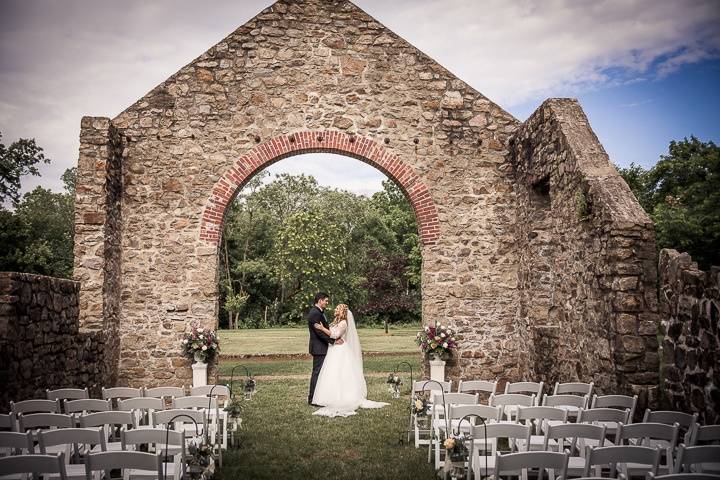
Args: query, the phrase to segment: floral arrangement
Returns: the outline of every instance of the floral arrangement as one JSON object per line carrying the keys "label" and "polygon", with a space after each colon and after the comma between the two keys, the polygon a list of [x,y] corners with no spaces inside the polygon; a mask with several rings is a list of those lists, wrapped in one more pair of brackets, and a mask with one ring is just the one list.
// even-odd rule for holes
{"label": "floral arrangement", "polygon": [[455,337],[455,332],[449,327],[436,322],[434,326],[425,326],[424,329],[417,333],[415,341],[426,357],[430,357],[437,356],[443,359],[449,358],[452,354],[452,350],[457,349],[457,341]]}
{"label": "floral arrangement", "polygon": [[412,404],[411,411],[412,414],[418,417],[423,417],[427,416],[430,412],[430,405],[426,397],[416,397]]}
{"label": "floral arrangement", "polygon": [[402,385],[402,380],[398,375],[394,373],[390,373],[389,375],[386,383],[392,386],[398,386]]}
{"label": "floral arrangement", "polygon": [[243,410],[243,406],[241,401],[237,397],[233,397],[224,409],[228,414],[229,418],[238,418]]}
{"label": "floral arrangement", "polygon": [[197,322],[191,324],[191,331],[186,333],[182,341],[182,348],[184,353],[198,361],[206,362],[213,359],[219,350],[219,344],[217,336],[215,332],[198,326]]}
{"label": "floral arrangement", "polygon": [[247,394],[248,393],[254,392],[256,387],[256,380],[250,377],[245,380],[244,385],[244,390]]}
{"label": "floral arrangement", "polygon": [[468,457],[468,449],[465,443],[466,438],[463,435],[458,437],[454,436],[446,439],[443,444],[446,450],[446,454],[451,462],[464,462]]}

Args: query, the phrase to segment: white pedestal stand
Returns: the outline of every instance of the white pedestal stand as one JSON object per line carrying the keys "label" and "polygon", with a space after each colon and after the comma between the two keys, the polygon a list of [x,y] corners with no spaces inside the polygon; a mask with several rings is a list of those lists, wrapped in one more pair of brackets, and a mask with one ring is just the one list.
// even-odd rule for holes
{"label": "white pedestal stand", "polygon": [[430,367],[430,379],[436,381],[441,382],[445,381],[445,368],[446,362],[442,360],[436,358],[429,361]]}
{"label": "white pedestal stand", "polygon": [[208,364],[204,362],[196,362],[192,364],[193,376],[193,387],[198,387],[207,385],[207,370]]}

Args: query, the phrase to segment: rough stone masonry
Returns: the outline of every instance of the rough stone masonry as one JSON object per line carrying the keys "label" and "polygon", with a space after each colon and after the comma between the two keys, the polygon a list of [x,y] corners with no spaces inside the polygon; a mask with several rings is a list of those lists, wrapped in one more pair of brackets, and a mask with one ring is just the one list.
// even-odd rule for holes
{"label": "rough stone masonry", "polygon": [[120,385],[188,384],[191,378],[190,361],[180,355],[180,339],[192,320],[214,329],[218,314],[217,251],[225,208],[239,189],[258,171],[287,156],[310,152],[333,152],[354,157],[383,171],[404,190],[417,215],[422,244],[422,321],[444,321],[462,331],[462,347],[449,372],[456,378],[545,379],[551,381],[595,381],[601,391],[653,393],[658,371],[654,334],[657,322],[657,302],[651,290],[656,274],[652,225],[610,163],[576,100],[549,100],[524,124],[346,0],[281,0],[264,10],[113,119],[85,117],[82,121],[76,209],[75,276],[81,282],[80,315],[84,328],[108,331],[118,344],[109,351]]}

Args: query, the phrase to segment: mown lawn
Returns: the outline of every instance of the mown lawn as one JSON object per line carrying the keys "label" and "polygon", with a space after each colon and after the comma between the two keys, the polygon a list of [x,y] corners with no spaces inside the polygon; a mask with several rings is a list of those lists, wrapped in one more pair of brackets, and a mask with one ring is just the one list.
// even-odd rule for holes
{"label": "mown lawn", "polygon": [[[237,330],[218,330],[222,355],[253,355],[276,354],[308,354],[308,331],[306,327],[298,328],[245,329]],[[387,335],[382,328],[357,328],[362,347],[364,352],[417,352],[418,348],[414,341],[419,327],[395,328],[391,327]]]}
{"label": "mown lawn", "polygon": [[398,442],[406,439],[405,430],[408,421],[409,397],[405,395],[399,399],[391,399],[384,378],[368,377],[368,398],[392,404],[380,410],[359,410],[357,415],[345,418],[328,418],[313,416],[314,408],[306,404],[308,384],[307,379],[286,379],[279,377],[258,382],[258,390],[252,401],[245,403],[239,449],[229,448],[224,457],[224,464],[219,473],[221,479],[276,479],[281,478],[304,479],[432,479],[436,478],[432,465],[427,462],[427,450]]}

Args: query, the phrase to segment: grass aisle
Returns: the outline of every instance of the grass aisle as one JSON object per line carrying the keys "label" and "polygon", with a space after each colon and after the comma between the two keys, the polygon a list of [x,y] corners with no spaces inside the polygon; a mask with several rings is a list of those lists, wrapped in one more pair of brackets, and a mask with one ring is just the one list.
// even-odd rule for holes
{"label": "grass aisle", "polygon": [[[309,375],[309,362],[297,361],[307,378],[299,379],[283,378],[291,361],[284,360],[274,361],[264,360],[253,364],[265,366],[257,372],[277,376],[258,383],[258,390],[252,401],[246,402],[243,415],[242,446],[239,450],[228,449],[221,472],[223,479],[247,478],[256,479],[294,478],[301,479],[380,479],[385,478],[430,480],[436,478],[432,466],[427,463],[427,450],[397,443],[407,426],[409,398],[393,399],[387,389],[386,378],[367,376],[369,399],[388,402],[390,406],[377,410],[358,410],[357,415],[345,418],[326,418],[311,415],[315,409],[306,404]],[[364,360],[366,374],[388,373],[399,361],[410,360],[416,372],[419,367],[419,356],[408,354]],[[238,362],[223,362],[220,367],[222,373],[229,374],[229,367]],[[405,373],[404,393],[408,391],[409,375]],[[294,373],[300,367],[288,369]]]}

